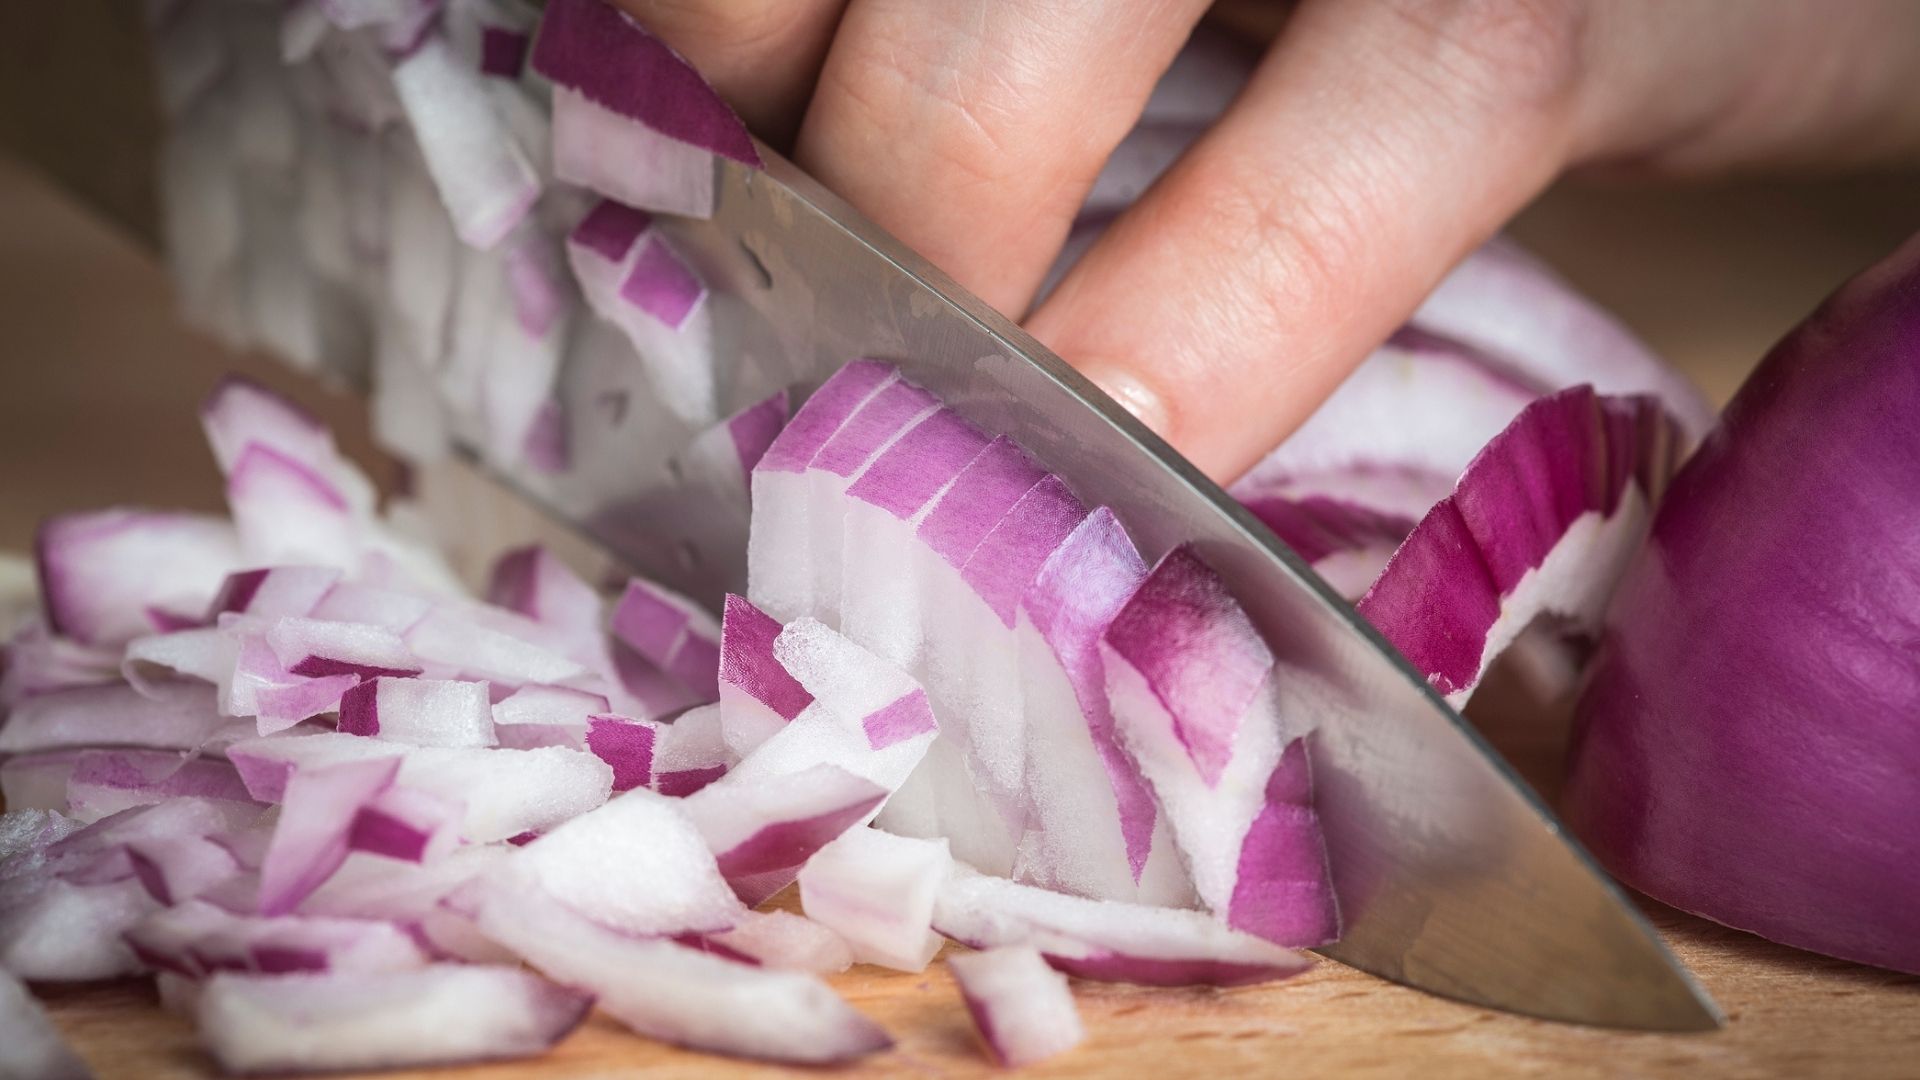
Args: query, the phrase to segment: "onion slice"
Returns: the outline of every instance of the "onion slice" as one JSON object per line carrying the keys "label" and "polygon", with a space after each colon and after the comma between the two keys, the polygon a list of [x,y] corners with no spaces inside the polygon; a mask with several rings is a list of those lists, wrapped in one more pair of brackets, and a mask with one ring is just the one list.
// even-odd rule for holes
{"label": "onion slice", "polygon": [[1593,634],[1626,561],[1645,535],[1649,507],[1658,502],[1676,465],[1680,439],[1673,421],[1654,398],[1605,398],[1583,385],[1534,402],[1475,457],[1450,496],[1431,508],[1357,606],[1359,610],[1455,705],[1466,700],[1489,665],[1535,619],[1548,615],[1575,634]]}
{"label": "onion slice", "polygon": [[1148,780],[1172,827],[1200,898],[1228,924],[1290,947],[1315,946],[1338,937],[1339,919],[1319,823],[1312,807],[1310,769],[1301,720],[1278,715],[1270,680],[1283,677],[1265,643],[1215,573],[1183,546],[1162,558],[1106,630],[1101,643],[1113,711],[1121,740]]}

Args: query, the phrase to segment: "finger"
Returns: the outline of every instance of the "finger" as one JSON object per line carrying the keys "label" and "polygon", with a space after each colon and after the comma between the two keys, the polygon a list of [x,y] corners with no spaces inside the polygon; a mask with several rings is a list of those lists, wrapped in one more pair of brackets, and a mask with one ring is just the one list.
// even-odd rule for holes
{"label": "finger", "polygon": [[614,0],[617,4],[689,59],[730,104],[757,135],[776,146],[790,146],[847,0]]}
{"label": "finger", "polygon": [[796,157],[812,174],[995,307],[1018,316],[1029,303],[1100,166],[1138,116],[1147,96],[1205,9],[1207,0],[856,0],[845,14],[800,133]]}
{"label": "finger", "polygon": [[1556,3],[1369,3],[1311,0],[1301,5],[1235,105],[1087,254],[1028,322],[1031,329],[1216,478],[1234,478],[1293,430],[1365,355],[1403,321],[1448,268],[1547,184],[1566,158],[1576,103],[1578,22],[1558,18],[1573,5]]}

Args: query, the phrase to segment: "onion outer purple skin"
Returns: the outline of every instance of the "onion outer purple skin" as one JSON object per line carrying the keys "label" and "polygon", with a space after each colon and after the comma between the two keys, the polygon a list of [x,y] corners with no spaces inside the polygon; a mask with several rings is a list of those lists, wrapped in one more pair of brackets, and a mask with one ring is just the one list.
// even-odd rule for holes
{"label": "onion outer purple skin", "polygon": [[1841,290],[1772,351],[1736,396],[1717,428],[1676,478],[1645,545],[1617,592],[1577,717],[1565,803],[1569,821],[1599,858],[1625,882],[1666,903],[1783,943],[1867,963],[1920,974],[1920,670],[1914,646],[1920,637],[1920,441],[1909,426],[1920,397],[1920,239]]}

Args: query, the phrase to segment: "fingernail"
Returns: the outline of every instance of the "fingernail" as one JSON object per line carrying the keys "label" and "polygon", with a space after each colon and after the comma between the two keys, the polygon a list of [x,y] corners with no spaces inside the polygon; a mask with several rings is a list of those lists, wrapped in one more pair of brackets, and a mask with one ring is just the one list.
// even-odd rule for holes
{"label": "fingernail", "polygon": [[1137,378],[1122,372],[1106,372],[1090,375],[1092,381],[1145,425],[1164,438],[1168,437],[1169,413],[1162,399]]}

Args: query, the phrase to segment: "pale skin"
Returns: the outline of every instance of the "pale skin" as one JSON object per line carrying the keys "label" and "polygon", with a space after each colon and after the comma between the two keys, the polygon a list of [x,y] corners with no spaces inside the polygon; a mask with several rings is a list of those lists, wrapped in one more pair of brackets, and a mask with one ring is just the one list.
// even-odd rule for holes
{"label": "pale skin", "polygon": [[[1828,168],[1920,161],[1920,0],[1308,0],[1295,4],[1201,0],[617,0],[693,60],[760,135],[987,301],[1013,315],[1217,479],[1231,480],[1292,431],[1455,264],[1564,172],[1577,169],[1680,178],[1777,165]],[[1155,82],[1209,8],[1217,20],[1270,43],[1251,83],[1211,130],[1120,220],[1037,309],[1033,297],[1096,173],[1136,119]]]}

